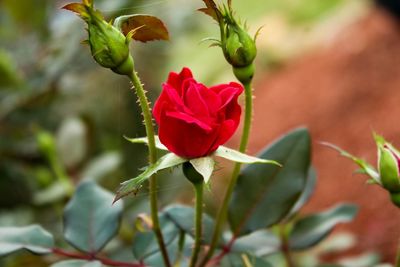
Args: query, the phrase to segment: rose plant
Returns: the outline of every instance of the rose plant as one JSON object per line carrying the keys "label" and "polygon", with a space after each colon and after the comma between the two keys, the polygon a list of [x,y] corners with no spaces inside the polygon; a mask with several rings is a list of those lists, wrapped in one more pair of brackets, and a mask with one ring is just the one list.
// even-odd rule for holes
{"label": "rose plant", "polygon": [[[95,9],[92,0],[83,0],[82,3],[69,3],[63,8],[76,13],[88,24],[88,42],[93,58],[98,64],[130,79],[141,109],[147,136],[138,138],[126,138],[129,142],[146,144],[148,148],[148,166],[137,176],[122,183],[116,194],[109,192],[94,182],[83,181],[76,187],[64,176],[63,181],[69,188],[71,197],[64,210],[64,238],[73,248],[58,245],[52,234],[37,225],[22,227],[0,227],[0,255],[6,255],[21,250],[27,250],[36,254],[55,254],[47,260],[52,267],[103,266],[137,267],[188,266],[192,267],[231,266],[259,267],[278,266],[301,266],[301,253],[315,246],[327,236],[337,224],[351,221],[357,213],[356,205],[344,203],[317,214],[300,215],[299,211],[312,195],[316,182],[316,173],[311,163],[311,137],[307,128],[298,128],[284,135],[268,146],[256,157],[246,154],[252,121],[253,101],[252,80],[255,72],[254,63],[257,54],[256,39],[258,32],[252,38],[233,10],[231,0],[219,7],[213,0],[203,0],[205,7],[200,10],[218,22],[220,38],[208,38],[214,41],[213,45],[221,47],[223,55],[239,82],[232,82],[210,86],[197,82],[189,68],[185,67],[178,73],[171,72],[162,87],[162,91],[154,105],[153,112],[140,79],[135,69],[135,61],[129,50],[130,41],[169,40],[168,30],[161,20],[153,16],[141,14],[127,15],[116,18],[113,23],[106,22],[100,11]],[[133,237],[132,251],[133,259],[125,260],[108,257],[105,246],[118,234],[120,219],[124,211],[122,198],[134,196],[147,181],[149,189],[149,214],[137,215],[135,226],[137,230]],[[342,154],[352,159],[377,183],[390,192],[392,202],[398,206],[400,181],[399,163],[400,153],[382,138],[376,135],[379,154],[378,171],[363,161],[341,150]],[[195,199],[195,207],[174,204],[160,208],[158,197],[158,172],[180,166],[184,175],[193,184]],[[212,191],[210,180],[215,176],[214,169],[218,158],[224,158],[235,162],[218,211],[215,217],[204,213],[204,186]],[[37,138],[52,165],[58,164],[54,156],[52,142],[48,135],[42,135]],[[238,129],[242,116],[243,126],[238,150],[223,146]],[[243,92],[244,101],[243,116],[239,98]],[[326,266],[315,257],[314,266]],[[158,136],[154,128],[153,117],[158,126]]]}

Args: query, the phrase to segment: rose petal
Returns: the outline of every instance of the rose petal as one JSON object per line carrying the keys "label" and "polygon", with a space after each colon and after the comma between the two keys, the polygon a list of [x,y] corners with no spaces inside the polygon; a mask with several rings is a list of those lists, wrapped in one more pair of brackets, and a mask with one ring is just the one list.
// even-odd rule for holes
{"label": "rose petal", "polygon": [[[160,113],[164,110],[175,110],[185,112],[192,114],[192,112],[185,105],[175,89],[168,84],[163,84],[163,90],[160,96],[156,101],[153,110],[153,116],[154,116],[157,123],[159,123],[160,119]],[[164,103],[167,103],[167,105],[163,106]]]}
{"label": "rose petal", "polygon": [[182,157],[189,158],[195,158],[208,155],[211,148],[217,136],[217,131],[213,131],[209,133],[194,123],[189,123],[177,118],[169,116],[163,113],[162,114],[159,126],[159,137],[161,142],[172,152]]}
{"label": "rose petal", "polygon": [[236,101],[237,97],[242,93],[244,89],[241,85],[237,83],[232,82],[229,84],[223,84],[211,87],[210,90],[217,92],[221,99],[221,104],[220,108],[224,108],[226,105],[232,101]]}
{"label": "rose petal", "polygon": [[210,126],[196,118],[186,113],[180,112],[166,112],[166,114],[168,117],[172,117],[181,120],[186,123],[191,124],[195,124],[207,132],[209,132],[213,129]]}
{"label": "rose petal", "polygon": [[236,121],[232,120],[225,120],[220,127],[218,136],[213,145],[210,149],[210,153],[214,152],[218,147],[228,141],[232,136],[236,130],[238,126],[238,124]]}
{"label": "rose petal", "polygon": [[219,96],[213,91],[204,86],[200,88],[200,93],[202,97],[207,104],[207,107],[211,116],[216,117],[216,114],[217,112],[220,108],[221,104],[221,100]]}
{"label": "rose petal", "polygon": [[205,87],[204,86],[204,85],[192,82],[188,87],[188,88],[184,96],[184,99],[187,107],[196,115],[200,117],[209,117],[209,111],[207,105],[207,104],[203,98],[200,93],[201,88]]}
{"label": "rose petal", "polygon": [[193,77],[192,73],[190,69],[186,67],[184,67],[179,74],[174,72],[171,72],[167,80],[167,84],[171,85],[172,87],[176,89],[179,95],[182,96],[182,87],[183,83],[186,79],[193,78]]}

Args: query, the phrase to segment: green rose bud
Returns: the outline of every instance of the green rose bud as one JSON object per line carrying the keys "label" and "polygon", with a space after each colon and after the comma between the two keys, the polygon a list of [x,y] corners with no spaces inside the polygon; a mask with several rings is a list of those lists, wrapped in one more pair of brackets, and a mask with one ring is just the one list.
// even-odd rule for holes
{"label": "green rose bud", "polygon": [[89,37],[88,42],[90,46],[92,54],[97,63],[106,68],[109,68],[118,74],[127,75],[131,74],[133,70],[133,59],[130,54],[129,47],[129,40],[119,31],[111,25],[102,20],[95,18],[92,23],[88,24]]}
{"label": "green rose bud", "polygon": [[377,144],[378,150],[378,166],[380,177],[383,187],[387,190],[392,193],[400,193],[400,171],[399,167],[400,161],[400,153],[389,143],[384,140],[382,136],[375,135],[375,139]]}
{"label": "green rose bud", "polygon": [[63,8],[77,13],[88,25],[87,31],[89,36],[87,42],[90,47],[92,55],[98,64],[106,68],[109,68],[116,73],[123,75],[129,75],[133,72],[134,66],[134,62],[129,50],[129,45],[131,37],[129,34],[126,36],[113,26],[104,20],[100,12],[94,9],[92,1],[84,0],[83,3],[72,3],[65,6]]}
{"label": "green rose bud", "polygon": [[232,10],[229,8],[220,13],[221,19],[220,23],[221,31],[221,40],[220,45],[222,48],[224,56],[228,62],[228,63],[232,65],[234,74],[239,81],[244,84],[250,83],[253,78],[255,69],[253,62],[255,59],[257,54],[257,50],[255,42],[255,39],[250,36],[246,29],[238,24],[233,16]]}
{"label": "green rose bud", "polygon": [[212,40],[215,42],[210,46],[217,46],[221,47],[225,58],[228,62],[233,67],[233,71],[236,77],[241,83],[246,84],[250,83],[254,75],[254,71],[255,71],[253,63],[257,54],[257,50],[255,42],[260,28],[253,39],[248,33],[245,25],[243,26],[238,23],[231,5],[232,1],[228,0],[226,5],[218,7],[216,3],[212,0],[203,0],[206,5],[207,6],[198,10],[203,12],[211,17],[218,22],[220,29],[221,40],[217,40],[213,38],[208,38],[208,40]]}
{"label": "green rose bud", "polygon": [[251,65],[256,57],[257,51],[254,39],[242,28],[236,22],[232,21],[231,24],[227,23],[226,30],[225,35],[226,35],[225,39],[222,43],[223,52],[226,59],[234,68],[242,68]]}

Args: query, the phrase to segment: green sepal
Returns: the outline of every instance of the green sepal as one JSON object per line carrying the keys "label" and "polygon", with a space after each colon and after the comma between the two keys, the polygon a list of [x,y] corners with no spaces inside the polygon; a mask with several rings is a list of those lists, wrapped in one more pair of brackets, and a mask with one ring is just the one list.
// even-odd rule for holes
{"label": "green sepal", "polygon": [[[131,138],[124,136],[125,139],[132,143],[137,144],[144,144],[148,145],[148,138],[146,137],[135,138]],[[161,142],[158,136],[155,136],[155,144],[156,148],[157,148],[161,150],[168,151],[167,147],[164,146]]]}
{"label": "green sepal", "polygon": [[138,176],[122,183],[120,187],[114,200],[114,203],[123,197],[136,192],[141,186],[144,182],[154,174],[161,170],[173,167],[181,164],[189,160],[176,155],[172,153],[168,153],[162,157],[154,164],[147,167],[144,172],[143,172]]}
{"label": "green sepal", "polygon": [[189,161],[193,167],[203,178],[205,183],[208,184],[208,182],[209,182],[214,169],[215,164],[214,160],[210,157],[200,157],[202,158],[198,158],[192,159]]}
{"label": "green sepal", "polygon": [[[224,146],[219,146],[219,148],[213,153],[209,156],[215,156],[224,158],[228,160],[240,163],[248,164],[259,163],[263,163],[276,165],[281,167],[282,165],[276,161],[272,160],[264,159],[252,156],[247,155],[236,150],[228,148]],[[139,143],[144,144],[148,144],[148,140],[147,137],[135,138],[131,138],[125,137],[125,139],[132,143],[139,144]],[[158,136],[155,136],[155,144],[158,149],[168,151],[167,147],[162,144]]]}
{"label": "green sepal", "polygon": [[379,174],[377,170],[365,161],[359,158],[354,156],[346,151],[337,146],[330,143],[325,142],[321,142],[321,144],[331,148],[339,152],[341,156],[345,157],[350,159],[360,167],[363,173],[364,173],[374,180],[376,184],[382,185],[381,179]]}

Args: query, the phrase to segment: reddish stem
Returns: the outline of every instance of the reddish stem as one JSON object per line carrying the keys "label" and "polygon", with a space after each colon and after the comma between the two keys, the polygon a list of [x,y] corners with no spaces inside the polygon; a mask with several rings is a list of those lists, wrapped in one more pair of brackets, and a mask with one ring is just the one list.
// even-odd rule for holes
{"label": "reddish stem", "polygon": [[93,260],[97,260],[108,266],[123,267],[145,267],[147,266],[142,263],[132,263],[116,261],[107,258],[103,258],[95,255],[93,254],[84,254],[66,251],[58,248],[53,248],[52,251],[55,254],[66,257],[70,258],[86,260],[90,261]]}
{"label": "reddish stem", "polygon": [[228,244],[223,247],[221,252],[219,254],[212,258],[208,261],[206,266],[209,267],[215,266],[218,265],[223,258],[225,256],[230,253],[232,247],[236,239],[236,238],[234,235],[229,242]]}

